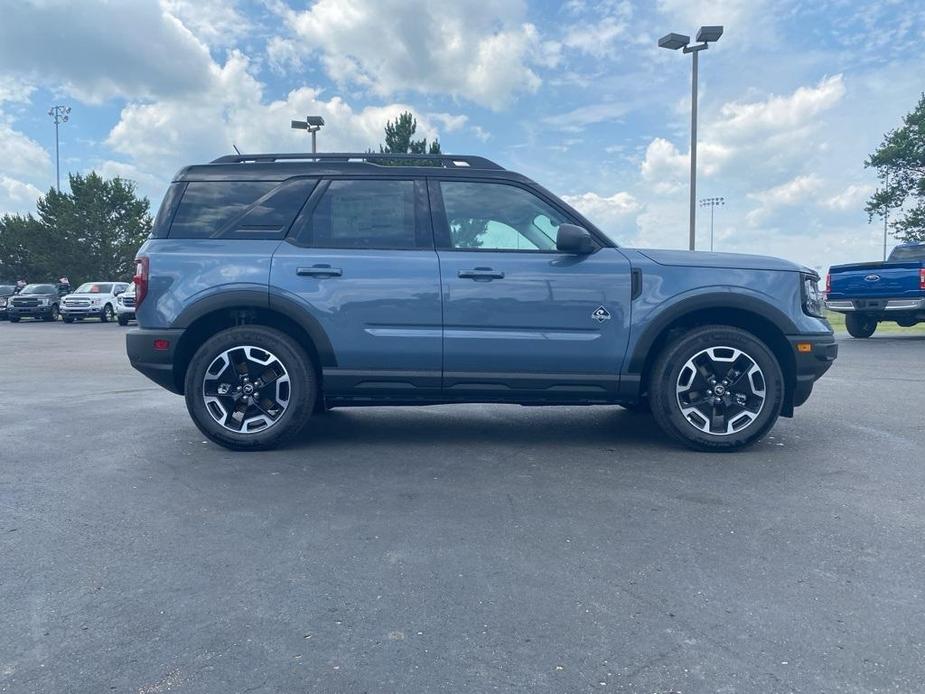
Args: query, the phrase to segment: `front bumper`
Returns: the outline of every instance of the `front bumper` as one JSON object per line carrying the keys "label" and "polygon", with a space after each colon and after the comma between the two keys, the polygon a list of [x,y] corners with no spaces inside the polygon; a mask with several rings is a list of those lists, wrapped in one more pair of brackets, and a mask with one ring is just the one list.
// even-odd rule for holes
{"label": "front bumper", "polygon": [[811,394],[815,381],[827,372],[832,365],[838,354],[838,346],[832,333],[823,335],[793,336],[788,337],[795,356],[795,378],[793,394],[791,399],[793,407],[797,407],[805,403]]}
{"label": "front bumper", "polygon": [[902,299],[892,298],[882,299],[839,299],[826,301],[826,307],[833,312],[845,313],[857,311],[874,312],[918,312],[925,311],[925,298]]}
{"label": "front bumper", "polygon": [[[137,370],[159,385],[172,392],[182,395],[182,386],[176,382],[174,367],[174,354],[184,331],[180,329],[170,330],[156,330],[139,328],[126,332],[126,349],[131,365]],[[155,341],[166,341],[166,348],[160,349],[155,347]]]}
{"label": "front bumper", "polygon": [[7,318],[12,317],[18,317],[45,318],[53,315],[53,306],[26,307],[21,307],[7,306],[6,313]]}
{"label": "front bumper", "polygon": [[102,313],[103,308],[99,306],[89,306],[69,307],[65,305],[61,305],[59,310],[62,315],[71,316],[98,316]]}

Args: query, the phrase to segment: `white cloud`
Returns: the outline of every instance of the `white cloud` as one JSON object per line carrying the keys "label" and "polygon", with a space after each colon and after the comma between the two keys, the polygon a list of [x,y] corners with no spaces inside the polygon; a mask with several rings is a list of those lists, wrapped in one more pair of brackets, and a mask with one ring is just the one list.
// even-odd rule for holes
{"label": "white cloud", "polygon": [[[641,166],[641,171],[644,179],[654,182],[664,190],[672,189],[681,183],[689,180],[690,162],[690,155],[686,153],[682,154],[673,143],[663,138],[654,138],[648,145]],[[732,154],[732,150],[724,145],[712,142],[699,142],[698,147],[698,174],[708,176],[717,172],[722,165]]]}
{"label": "white cloud", "polygon": [[25,213],[34,210],[35,202],[42,193],[36,186],[5,175],[0,175],[0,214],[13,213]]}
{"label": "white cloud", "polygon": [[830,209],[840,211],[859,210],[863,210],[866,201],[875,190],[874,186],[865,184],[850,184],[842,191],[823,200],[821,204]]}
{"label": "white cloud", "polygon": [[608,196],[602,196],[593,192],[588,192],[583,194],[562,196],[565,201],[574,207],[604,231],[617,236],[632,220],[634,215],[640,211],[641,206],[638,200],[631,194],[627,192],[618,192]]}
{"label": "white cloud", "polygon": [[31,179],[43,177],[47,175],[51,166],[51,160],[47,151],[34,140],[22,133],[13,129],[11,122],[0,112],[0,162],[3,162],[3,174]]}
{"label": "white cloud", "polygon": [[239,11],[234,0],[160,0],[161,7],[167,12],[178,19],[200,40],[210,46],[223,47],[232,46],[242,37],[247,35],[252,29],[251,23],[246,16]]}
{"label": "white cloud", "polygon": [[798,176],[780,185],[758,192],[750,193],[749,197],[759,202],[760,206],[749,212],[746,216],[746,221],[753,226],[762,222],[773,212],[782,207],[790,207],[813,197],[823,186],[822,180],[814,174]]}
{"label": "white cloud", "polygon": [[[165,99],[148,103],[130,104],[123,109],[119,121],[109,133],[107,144],[137,170],[165,181],[182,165],[209,161],[216,156],[230,152],[234,143],[242,152],[307,151],[311,144],[304,132],[289,128],[290,118],[307,113],[321,115],[327,123],[318,136],[319,149],[329,151],[364,151],[382,142],[384,125],[404,111],[413,111],[418,123],[417,136],[432,140],[439,135],[439,126],[447,130],[464,127],[467,119],[449,113],[423,114],[408,104],[398,103],[354,109],[338,95],[325,100],[318,90],[308,87],[295,88],[279,100],[267,101],[264,94],[264,85],[253,76],[249,59],[238,51],[232,51],[225,65],[215,69],[215,80],[209,89],[195,98]],[[143,191],[156,199],[161,192],[143,185]]]}
{"label": "white cloud", "polygon": [[773,95],[762,101],[747,102],[735,101],[724,104],[720,112],[720,119],[712,130],[718,136],[750,141],[771,132],[791,131],[809,125],[817,115],[837,104],[846,93],[843,75],[837,74],[823,79],[816,85],[811,87],[803,86],[786,96]]}
{"label": "white cloud", "polygon": [[681,23],[675,31],[685,33],[684,25],[690,28],[694,32],[698,26],[719,24],[740,32],[748,28],[750,20],[760,13],[766,5],[765,0],[657,0],[657,10],[672,20]]}
{"label": "white cloud", "polygon": [[359,86],[383,97],[409,91],[446,94],[494,109],[504,108],[517,94],[535,92],[542,81],[532,67],[555,64],[560,50],[558,44],[544,43],[533,25],[525,21],[525,7],[519,0],[499,0],[488,5],[478,0],[461,0],[451,3],[435,3],[423,0],[320,0],[305,11],[296,11],[278,1],[271,6],[285,18],[295,35],[289,43],[270,42],[270,57],[278,65],[293,64],[293,48],[298,47],[307,55],[319,55],[326,72],[338,84]]}
{"label": "white cloud", "polygon": [[7,78],[63,90],[67,94],[89,103],[97,103],[113,97],[148,97],[167,94],[194,93],[206,87],[210,80],[210,60],[208,49],[174,17],[164,12],[154,0],[139,0],[135,2],[107,2],[103,0],[85,0],[75,3],[47,0],[22,0],[4,3],[0,25],[0,61]]}
{"label": "white cloud", "polygon": [[625,23],[612,16],[608,16],[594,23],[582,23],[573,25],[569,27],[561,43],[566,47],[587,54],[599,59],[614,56],[617,39],[623,35],[627,27]]}

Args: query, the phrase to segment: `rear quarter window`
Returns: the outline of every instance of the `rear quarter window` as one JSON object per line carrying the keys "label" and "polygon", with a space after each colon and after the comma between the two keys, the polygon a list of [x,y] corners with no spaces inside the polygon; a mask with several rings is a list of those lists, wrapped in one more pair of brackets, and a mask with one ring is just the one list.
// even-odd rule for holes
{"label": "rear quarter window", "polygon": [[188,183],[177,208],[169,233],[169,238],[211,238],[278,239],[283,237],[316,183],[313,179],[294,179],[283,183],[262,181],[208,181]]}

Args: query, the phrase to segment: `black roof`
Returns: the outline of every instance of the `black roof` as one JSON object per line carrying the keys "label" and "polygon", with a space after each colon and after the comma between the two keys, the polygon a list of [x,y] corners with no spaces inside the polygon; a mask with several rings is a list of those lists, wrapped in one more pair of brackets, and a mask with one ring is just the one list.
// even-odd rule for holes
{"label": "black roof", "polygon": [[513,180],[530,181],[526,177],[507,170],[495,162],[481,156],[442,154],[327,153],[266,153],[262,154],[236,154],[219,157],[208,164],[188,166],[181,170],[174,179],[179,181],[200,180],[280,180],[299,175],[337,175],[352,174],[410,176],[443,175],[469,177],[474,175]]}

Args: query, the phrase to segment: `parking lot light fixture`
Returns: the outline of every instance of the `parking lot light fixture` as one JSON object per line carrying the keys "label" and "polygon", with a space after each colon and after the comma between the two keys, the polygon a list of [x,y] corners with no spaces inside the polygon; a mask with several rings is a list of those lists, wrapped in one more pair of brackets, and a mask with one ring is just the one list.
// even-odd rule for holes
{"label": "parking lot light fixture", "polygon": [[68,122],[71,107],[63,105],[55,105],[49,109],[48,114],[53,120],[55,127],[55,141],[56,163],[56,190],[60,193],[59,137],[59,126],[64,123]]}
{"label": "parking lot light fixture", "polygon": [[684,53],[692,53],[692,86],[690,166],[689,230],[689,247],[691,251],[695,250],[696,234],[696,175],[698,88],[698,56],[699,52],[708,48],[709,43],[717,41],[723,35],[723,27],[717,25],[700,27],[696,36],[697,43],[691,46],[689,36],[681,34],[670,33],[658,39],[658,46],[664,48],[672,50],[682,49]]}
{"label": "parking lot light fixture", "polygon": [[714,251],[714,211],[717,206],[724,206],[725,202],[725,197],[708,197],[700,200],[700,207],[710,207],[710,251]]}
{"label": "parking lot light fixture", "polygon": [[312,154],[317,153],[316,140],[316,132],[326,124],[322,116],[307,116],[304,121],[294,120],[291,121],[291,128],[305,130],[312,134]]}

